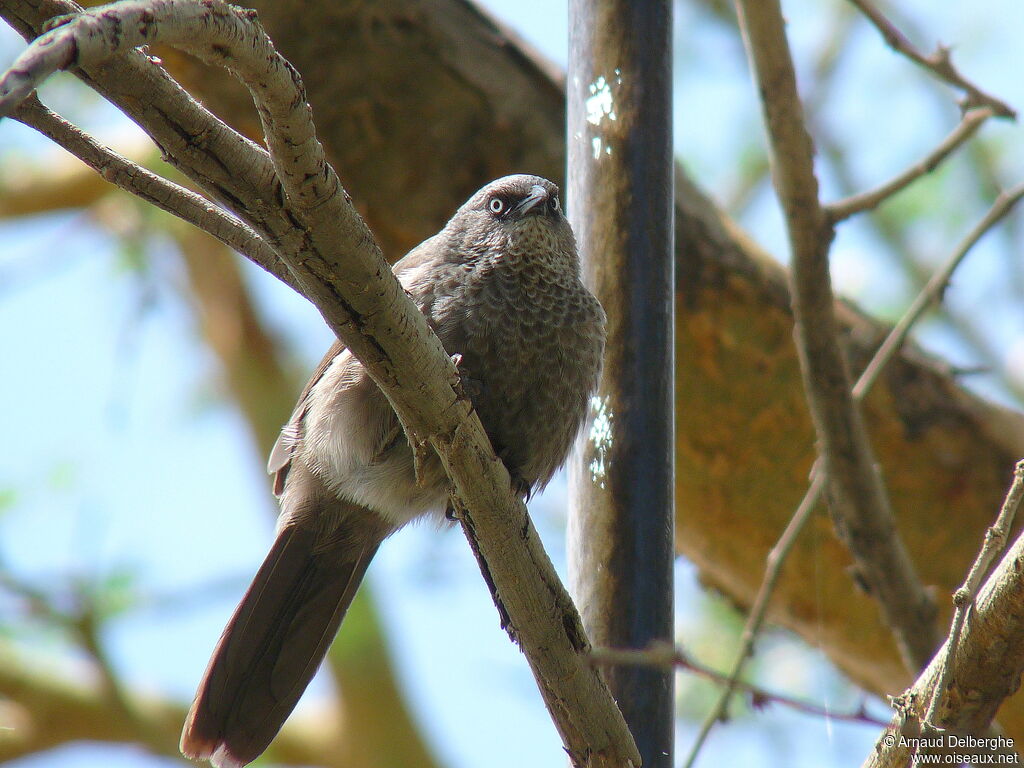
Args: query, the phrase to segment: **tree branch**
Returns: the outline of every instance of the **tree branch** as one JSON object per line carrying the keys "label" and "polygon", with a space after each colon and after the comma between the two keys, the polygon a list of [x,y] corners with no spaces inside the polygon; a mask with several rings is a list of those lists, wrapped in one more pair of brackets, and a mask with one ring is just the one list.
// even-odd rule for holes
{"label": "tree branch", "polygon": [[1024,183],[1008,191],[1001,193],[985,215],[962,240],[947,259],[928,281],[887,336],[859,378],[853,389],[853,396],[858,402],[862,400],[878,378],[885,365],[891,360],[906,341],[912,327],[930,306],[939,303],[954,272],[978,241],[1009,213],[1024,196]]}
{"label": "tree branch", "polygon": [[[691,747],[685,766],[693,765],[712,727],[725,716],[730,698],[738,683],[746,660],[752,655],[754,644],[767,614],[768,606],[785,563],[801,531],[820,500],[824,489],[823,475],[814,466],[811,473],[812,482],[782,534],[768,555],[764,576],[744,625],[738,650],[718,698],[706,717]],[[1020,185],[999,197],[985,217],[972,229],[939,270],[934,274],[889,333],[859,377],[852,389],[853,398],[858,404],[862,403],[883,370],[906,341],[911,329],[928,307],[939,300],[954,271],[982,236],[1003,218],[1024,195],[1024,185]]]}
{"label": "tree branch", "polygon": [[740,678],[746,662],[752,655],[755,642],[763,625],[771,598],[782,572],[783,566],[805,525],[821,498],[824,488],[824,474],[818,470],[819,462],[812,469],[812,482],[782,534],[767,556],[764,577],[745,622],[740,639],[740,645],[727,674],[723,676],[722,688],[715,702],[704,719],[683,763],[684,768],[691,768],[695,763],[713,727],[726,717],[729,703],[736,689],[745,685]]}
{"label": "tree branch", "polygon": [[950,49],[941,45],[930,55],[922,54],[869,0],[850,0],[869,20],[881,34],[889,46],[953,87],[963,91],[967,95],[963,105],[965,112],[977,107],[983,107],[991,109],[995,115],[1006,118],[1016,119],[1016,112],[1004,102],[986,93],[962,76],[952,63]]}
{"label": "tree branch", "polygon": [[[194,99],[153,59],[125,45],[125,51],[96,65],[80,60],[73,71],[80,79],[114,104],[141,127],[160,148],[166,161],[257,231],[275,250],[286,249],[299,254],[307,246],[305,234],[294,226],[295,220],[269,155],[264,149],[224,124]],[[5,19],[27,39],[35,38],[53,17],[71,17],[82,9],[71,0],[1,0],[0,9]],[[21,74],[14,85],[33,75]],[[270,271],[288,271],[283,264]],[[102,39],[94,45],[102,50]]]}
{"label": "tree branch", "polygon": [[105,180],[127,192],[203,230],[230,248],[242,253],[271,274],[297,290],[293,279],[276,254],[256,232],[200,195],[153,173],[97,142],[94,138],[47,108],[33,95],[25,99],[12,114],[13,118],[39,132],[69,152],[95,171]]}
{"label": "tree branch", "polygon": [[954,616],[946,643],[951,652],[947,653],[929,701],[924,723],[934,726],[944,698],[952,680],[952,670],[951,657],[955,655],[959,646],[964,626],[970,610],[974,607],[978,591],[993,561],[1005,548],[1016,515],[1024,497],[1024,460],[1016,465],[1012,484],[995,523],[986,531],[982,547],[963,584],[954,594]]}
{"label": "tree branch", "polygon": [[[911,688],[893,702],[898,712],[863,764],[863,768],[901,768],[909,764],[918,744],[915,739],[940,733],[927,727],[939,728],[947,735],[984,733],[1003,700],[1018,689],[1024,668],[1024,536],[1022,533],[983,586],[957,642],[947,641]],[[944,677],[949,682],[941,703],[931,722],[925,722],[928,705]],[[1014,480],[1003,509],[1013,508],[1020,503],[1020,482],[1024,468],[1018,464]],[[1013,746],[1009,744],[986,744],[976,752],[989,753]],[[950,745],[947,741],[940,745],[939,751]]]}
{"label": "tree branch", "polygon": [[872,209],[904,189],[921,177],[931,172],[954,151],[973,136],[984,122],[994,114],[991,108],[985,107],[968,111],[953,131],[927,156],[894,178],[874,189],[825,205],[825,216],[834,224],[859,213]]}
{"label": "tree branch", "polygon": [[853,401],[846,363],[840,350],[828,264],[828,250],[834,232],[819,202],[813,163],[813,146],[805,127],[781,12],[777,0],[739,0],[737,4],[745,40],[762,99],[773,164],[773,178],[785,214],[792,255],[792,298],[801,371],[825,469],[836,526],[855,558],[860,574],[879,603],[887,623],[894,632],[906,665],[919,669],[930,659],[938,640],[935,623],[935,607],[920,582],[896,529],[860,414]]}
{"label": "tree branch", "polygon": [[[77,16],[40,37],[0,80],[0,92],[18,95],[58,66],[80,66],[88,73],[113,55],[155,41],[175,43],[229,68],[251,88],[274,162],[269,174],[255,175],[248,161],[259,167],[260,154],[227,134],[246,161],[243,178],[224,182],[264,192],[239,199],[238,215],[258,231],[282,237],[270,241],[330,326],[363,363],[393,404],[414,446],[429,443],[440,456],[451,479],[465,532],[486,566],[512,621],[508,632],[522,647],[573,763],[580,766],[620,766],[639,763],[631,737],[602,679],[584,658],[589,648],[579,617],[546,556],[521,500],[512,494],[507,471],[493,453],[479,419],[459,390],[458,374],[440,344],[381,257],[373,237],[352,206],[317,142],[299,77],[274,50],[252,15],[217,1],[155,0],[149,3],[123,2]],[[187,115],[167,116],[172,105],[160,103],[165,125]],[[284,194],[266,194],[266,189],[274,190],[274,169]],[[228,159],[215,154],[221,179]],[[226,185],[211,184],[211,192],[223,194]],[[207,118],[189,105],[187,116]],[[0,101],[0,111],[10,108],[10,98]],[[202,164],[192,172],[205,177]]]}
{"label": "tree branch", "polygon": [[[102,684],[55,679],[51,664],[26,659],[6,644],[0,644],[0,693],[3,697],[3,721],[8,727],[0,728],[0,761],[5,762],[78,741],[90,741],[120,743],[140,742],[155,753],[176,757],[179,732],[187,710],[182,704],[129,691],[125,697],[137,722],[129,722]],[[319,765],[336,737],[335,717],[325,715],[293,718],[282,730],[268,751],[268,759],[282,764]]]}
{"label": "tree branch", "polygon": [[[294,404],[296,386],[302,384],[283,370],[278,344],[266,328],[238,264],[217,242],[194,228],[181,226],[172,229],[189,279],[182,299],[196,314],[208,346],[219,361],[230,395],[241,411],[250,430],[259,457],[267,456]],[[345,618],[348,631],[341,632],[328,653],[326,665],[331,674],[337,701],[337,740],[320,759],[337,768],[384,768],[394,766],[413,768],[438,768],[439,764],[427,743],[396,677],[390,644],[380,620],[372,583],[363,582]]]}
{"label": "tree branch", "polygon": [[868,714],[863,709],[853,712],[838,712],[832,708],[774,692],[759,686],[730,679],[730,675],[721,673],[695,660],[680,647],[657,642],[645,649],[619,649],[596,647],[590,652],[594,664],[601,665],[652,667],[663,669],[682,669],[719,685],[737,687],[750,696],[752,706],[758,709],[772,703],[806,714],[832,720],[884,726],[886,723]]}

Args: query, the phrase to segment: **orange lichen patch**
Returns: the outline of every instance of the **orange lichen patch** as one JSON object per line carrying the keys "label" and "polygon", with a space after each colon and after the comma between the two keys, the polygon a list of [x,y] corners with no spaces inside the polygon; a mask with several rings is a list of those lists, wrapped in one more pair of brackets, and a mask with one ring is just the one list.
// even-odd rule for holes
{"label": "orange lichen patch", "polygon": [[[763,576],[765,558],[804,493],[814,455],[814,437],[802,391],[799,367],[792,339],[792,319],[785,307],[765,304],[751,285],[732,280],[704,286],[687,308],[677,302],[677,548],[698,565],[705,580],[745,606],[750,604]],[[864,406],[872,441],[890,492],[899,528],[925,583],[937,585],[940,607],[946,612],[950,590],[959,582],[1004,494],[1013,460],[1007,453],[1003,467],[994,452],[1006,453],[949,408],[948,379],[922,376],[920,368],[898,361]],[[824,507],[795,546],[780,582],[770,619],[821,645],[854,679],[874,690],[895,692],[910,680],[872,598],[860,591],[848,572],[850,556],[835,534]],[[937,524],[956,515],[958,525]],[[965,535],[966,520],[973,535]]]}

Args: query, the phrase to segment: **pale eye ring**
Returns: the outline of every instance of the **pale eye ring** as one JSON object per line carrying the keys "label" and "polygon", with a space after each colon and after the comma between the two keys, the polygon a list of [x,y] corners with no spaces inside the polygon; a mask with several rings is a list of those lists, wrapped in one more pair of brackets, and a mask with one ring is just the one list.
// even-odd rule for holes
{"label": "pale eye ring", "polygon": [[488,207],[493,214],[497,215],[501,214],[505,209],[505,203],[501,198],[495,197],[490,200]]}
{"label": "pale eye ring", "polygon": [[559,199],[557,195],[553,195],[550,200],[549,204],[552,211],[556,213],[560,210],[560,204]]}

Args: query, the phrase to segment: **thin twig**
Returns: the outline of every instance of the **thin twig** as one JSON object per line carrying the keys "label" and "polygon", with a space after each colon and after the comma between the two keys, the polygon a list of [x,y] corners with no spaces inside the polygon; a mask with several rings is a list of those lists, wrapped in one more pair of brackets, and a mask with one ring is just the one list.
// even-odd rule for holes
{"label": "thin twig", "polygon": [[1024,183],[1001,193],[986,214],[957,246],[949,257],[927,282],[884,341],[860,377],[852,392],[859,401],[875,382],[882,369],[903,344],[911,328],[931,304],[939,302],[954,272],[976,243],[1024,197]]}
{"label": "thin twig", "polygon": [[[744,626],[738,650],[723,689],[711,710],[704,720],[684,766],[692,766],[711,729],[723,717],[747,659],[752,655],[754,644],[764,622],[769,601],[793,544],[821,497],[824,486],[822,473],[817,472],[817,463],[812,471],[812,482],[783,533],[767,557],[765,574]],[[904,344],[913,326],[931,304],[938,302],[953,273],[980,238],[1004,217],[1024,195],[1024,183],[1000,195],[987,213],[958,245],[946,261],[921,290],[876,351],[851,391],[856,402],[861,403],[877,380],[880,373]]]}
{"label": "thin twig", "polygon": [[[267,240],[280,253],[303,253],[312,247],[307,233],[295,225],[296,218],[282,192],[271,157],[266,150],[225,124],[194,99],[154,60],[138,50],[123,50],[96,65],[80,58],[73,71],[82,81],[109,100],[144,130],[162,151],[164,160],[230,210]],[[82,13],[81,7],[69,0],[4,0],[0,5],[3,18],[37,47],[50,19]],[[85,16],[98,18],[106,9],[96,9]],[[308,298],[305,289],[299,286],[300,293]]]}
{"label": "thin twig", "polygon": [[68,617],[68,624],[76,636],[81,646],[90,657],[99,675],[102,688],[113,709],[147,742],[156,740],[157,734],[145,734],[144,729],[149,727],[136,710],[130,697],[118,674],[102,640],[100,620],[96,606],[87,594],[78,594],[80,604],[75,615]]}
{"label": "thin twig", "polygon": [[963,106],[965,111],[977,107],[988,107],[999,117],[1015,119],[1017,114],[1009,105],[997,98],[983,91],[961,75],[952,62],[949,47],[938,45],[934,53],[926,55],[919,51],[869,0],[850,0],[870,21],[878,30],[890,47],[932,73],[941,80],[965,93]]}
{"label": "thin twig", "polygon": [[952,675],[952,660],[956,655],[965,622],[968,614],[973,607],[980,587],[994,559],[1004,550],[1014,519],[1024,497],[1024,460],[1015,465],[1013,481],[995,523],[986,530],[982,547],[963,584],[953,595],[955,610],[946,646],[946,652],[936,685],[932,692],[924,722],[937,728],[937,715]]}
{"label": "thin twig", "polygon": [[[1022,533],[984,582],[973,601],[969,598],[958,600],[958,614],[962,607],[971,606],[969,622],[954,620],[950,637],[910,689],[892,701],[897,713],[883,732],[863,763],[863,768],[901,768],[911,764],[912,754],[933,745],[896,737],[902,734],[918,736],[933,732],[952,734],[982,734],[988,728],[1001,703],[1016,690],[1024,667],[1024,609],[1024,570],[1020,565],[1024,557],[1024,537]],[[1024,497],[1024,462],[1018,462],[1014,478],[996,525],[1010,525],[1009,518]],[[990,537],[987,532],[981,555],[972,567],[968,581],[979,580],[988,566],[982,561],[991,557],[991,550],[998,548],[999,531]],[[991,733],[983,746],[982,755],[1014,748],[1012,740]],[[941,689],[944,693],[953,689],[954,693],[945,698],[940,717],[935,694]],[[949,746],[949,742],[940,740],[939,746]]]}
{"label": "thin twig", "polygon": [[[999,355],[976,325],[975,315],[970,315],[947,304],[938,304],[939,315],[960,338],[974,356],[984,361],[981,365],[964,368],[951,367],[947,369],[951,377],[980,372],[992,372],[998,383],[1020,401],[1024,401],[1024,388],[1008,375],[1003,367],[998,365]],[[904,276],[918,291],[926,283],[931,273],[931,268],[925,266],[919,258],[915,257],[905,232],[900,229],[895,218],[883,209],[877,215],[866,217],[862,219],[893,252],[893,265],[899,268]],[[826,124],[821,124],[816,132],[819,148],[831,162],[833,175],[850,196],[856,187],[852,176],[848,155],[830,138]]]}
{"label": "thin twig", "polygon": [[789,696],[770,691],[762,687],[744,682],[736,684],[730,677],[696,661],[680,647],[665,643],[656,643],[645,649],[616,649],[599,647],[593,648],[590,654],[593,664],[600,665],[638,666],[672,669],[680,668],[718,684],[738,687],[750,695],[754,706],[759,707],[766,703],[775,703],[802,713],[839,721],[885,726],[885,721],[867,714],[863,707],[855,712],[837,712],[826,707]]}
{"label": "thin twig", "polygon": [[801,531],[819,502],[825,486],[824,472],[819,471],[820,460],[813,466],[811,484],[779,539],[767,556],[765,574],[747,618],[740,639],[740,647],[728,672],[724,677],[723,686],[712,708],[705,717],[683,764],[684,768],[692,768],[713,727],[725,717],[730,699],[737,688],[747,686],[740,679],[746,661],[752,654],[754,644],[766,617],[768,606],[786,560]]}
{"label": "thin twig", "polygon": [[836,223],[858,213],[873,209],[907,187],[921,177],[931,172],[955,150],[973,136],[984,122],[995,114],[990,107],[969,110],[956,127],[932,152],[897,176],[874,189],[848,197],[825,206],[826,214],[832,222]]}
{"label": "thin twig", "polygon": [[12,118],[36,130],[62,147],[98,173],[102,178],[129,193],[205,231],[227,246],[243,254],[274,276],[294,288],[294,279],[278,255],[258,233],[244,223],[231,216],[206,198],[144,168],[98,142],[90,135],[47,108],[34,95],[25,99],[17,108]]}
{"label": "thin twig", "polygon": [[819,201],[813,165],[813,146],[806,130],[782,14],[777,0],[739,0],[737,5],[746,44],[762,101],[773,161],[773,179],[784,210],[792,255],[791,278],[796,335],[804,384],[828,484],[836,526],[852,554],[860,574],[876,599],[908,667],[917,669],[927,663],[939,639],[934,622],[935,607],[917,575],[896,528],[861,415],[853,399],[848,371],[840,345],[828,264],[828,253],[833,231]]}
{"label": "thin twig", "polygon": [[91,659],[100,679],[101,689],[110,707],[115,710],[120,718],[136,727],[144,741],[153,741],[157,735],[149,732],[143,733],[144,725],[117,673],[102,642],[100,610],[98,603],[98,593],[94,584],[82,581],[70,582],[68,591],[73,595],[72,606],[68,608],[61,607],[61,595],[53,591],[47,591],[17,577],[5,567],[0,572],[0,587],[26,602],[34,614],[65,630]]}

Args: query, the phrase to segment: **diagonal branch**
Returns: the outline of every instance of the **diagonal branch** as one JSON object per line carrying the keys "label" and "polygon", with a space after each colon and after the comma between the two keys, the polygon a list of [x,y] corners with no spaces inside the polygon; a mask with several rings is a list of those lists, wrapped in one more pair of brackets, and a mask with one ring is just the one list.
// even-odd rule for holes
{"label": "diagonal branch", "polygon": [[891,509],[873,458],[864,424],[852,397],[849,373],[839,345],[827,256],[834,231],[819,200],[813,165],[813,145],[806,131],[781,11],[777,0],[738,0],[737,4],[747,50],[761,95],[771,150],[774,182],[785,214],[792,256],[791,278],[797,342],[804,385],[824,465],[835,523],[856,561],[860,575],[878,601],[885,620],[892,629],[906,664],[915,670],[928,662],[937,644],[934,604],[923,588],[895,527]]}
{"label": "diagonal branch", "polygon": [[[125,694],[137,722],[127,721],[120,706],[113,702],[102,684],[77,679],[73,682],[59,679],[52,672],[52,660],[28,659],[6,642],[0,644],[0,693],[3,697],[2,727],[0,731],[0,762],[7,762],[79,741],[118,743],[138,741],[155,754],[177,757],[178,734],[187,709],[183,704],[151,694],[129,691]],[[274,762],[291,765],[318,765],[337,738],[336,717],[322,712],[294,718],[285,725],[266,756]]]}
{"label": "diagonal branch", "polygon": [[729,676],[697,661],[680,646],[656,642],[643,649],[627,649],[595,647],[590,654],[594,664],[605,666],[632,666],[684,670],[720,686],[730,686],[740,689],[749,696],[753,707],[759,709],[768,704],[777,704],[795,711],[833,721],[850,722],[885,726],[885,722],[869,714],[862,707],[855,711],[842,712],[828,706],[816,704],[802,699],[772,691],[757,685],[731,680]]}
{"label": "diagonal branch", "polygon": [[952,680],[952,658],[957,652],[969,612],[974,606],[980,588],[993,561],[1005,548],[1016,515],[1024,497],[1024,460],[1016,465],[1012,484],[995,523],[986,531],[982,547],[963,584],[954,594],[954,614],[946,645],[945,663],[941,665],[937,681],[933,689],[923,723],[935,726],[938,714],[944,702],[944,698]]}
{"label": "diagonal branch", "polygon": [[923,176],[931,172],[960,146],[972,137],[984,122],[994,114],[990,107],[969,110],[953,131],[927,156],[897,176],[874,189],[848,197],[825,206],[825,214],[834,224],[856,214],[873,209]]}
{"label": "diagonal branch", "polygon": [[878,349],[853,388],[853,397],[859,401],[864,398],[877,379],[885,365],[892,359],[905,342],[912,327],[929,307],[939,302],[953,274],[981,238],[986,234],[1016,206],[1024,196],[1024,183],[1000,194],[984,217],[972,228],[942,265],[930,278]]}
{"label": "diagonal branch", "polygon": [[271,274],[294,288],[294,281],[276,254],[256,232],[203,197],[148,170],[115,152],[47,108],[34,95],[25,99],[13,113],[14,119],[36,130],[75,156],[99,174],[103,179],[208,233],[227,246],[242,253]]}
{"label": "diagonal branch", "polygon": [[[352,207],[316,138],[302,86],[296,72],[278,55],[252,15],[215,0],[154,0],[119,3],[76,16],[40,37],[0,80],[0,93],[19,94],[59,66],[80,66],[88,78],[101,75],[117,54],[126,53],[133,66],[143,65],[133,47],[158,41],[179,45],[202,57],[225,66],[242,79],[252,92],[267,136],[272,166],[264,164],[265,154],[226,129],[218,137],[234,145],[235,154],[211,156],[205,135],[193,132],[185,139],[187,161],[202,155],[218,164],[211,172],[203,162],[190,164],[191,177],[217,178],[206,188],[221,199],[234,197],[232,208],[246,223],[267,236],[300,285],[334,331],[360,359],[394,406],[414,446],[428,444],[436,450],[453,482],[455,498],[467,536],[496,587],[511,620],[509,632],[522,647],[572,761],[578,766],[620,766],[640,763],[620,713],[598,673],[585,660],[589,645],[576,611],[542,547],[521,500],[512,493],[507,472],[495,456],[478,418],[460,389],[455,367],[384,261],[368,228]],[[183,117],[202,123],[213,118],[190,103],[182,115],[171,114],[171,103],[152,104],[152,92],[144,101],[161,113],[156,127],[162,130]],[[237,179],[223,170],[231,163],[239,170]],[[13,100],[0,100],[0,112],[11,109]],[[163,83],[179,104],[181,94]],[[231,195],[233,188],[252,195]]]}
{"label": "diagonal branch", "polygon": [[[1024,534],[1021,534],[982,587],[957,642],[945,644],[910,689],[893,702],[899,711],[863,764],[863,768],[899,768],[911,764],[916,745],[946,746],[943,739],[923,739],[915,744],[914,737],[927,734],[925,720],[927,706],[944,677],[949,684],[935,721],[927,724],[953,734],[975,734],[984,732],[1002,702],[1018,689],[1024,668],[1024,560]],[[1004,510],[1020,505],[1024,466],[1018,463],[1014,482],[1004,503]],[[1013,746],[1012,740],[986,740],[979,753],[988,755]]]}
{"label": "diagonal branch", "polygon": [[[267,456],[294,404],[296,379],[285,371],[280,348],[265,326],[237,260],[228,257],[222,246],[194,228],[172,227],[169,232],[175,239],[189,283],[183,296],[217,359],[230,394],[243,414],[259,456]],[[360,630],[341,634],[331,646],[326,662],[340,706],[335,719],[337,735],[331,752],[323,752],[321,759],[335,768],[383,768],[387,766],[408,766],[412,768],[440,768],[440,763],[425,740],[425,734],[411,712],[408,697],[396,677],[393,658],[373,592],[374,583],[363,583],[345,619]]]}
{"label": "diagonal branch", "polygon": [[730,701],[736,690],[745,686],[741,679],[743,668],[753,653],[754,645],[767,614],[768,606],[785,563],[802,530],[821,499],[825,485],[823,473],[818,470],[819,463],[812,467],[812,482],[786,527],[766,558],[765,574],[744,624],[738,649],[727,674],[723,676],[722,687],[713,705],[704,718],[683,762],[684,768],[690,768],[695,764],[706,741],[715,725],[726,718]]}
{"label": "diagonal branch", "polygon": [[876,28],[891,48],[902,54],[940,79],[965,93],[964,111],[979,107],[987,107],[1000,117],[1015,119],[1017,114],[1011,107],[1001,100],[983,91],[961,75],[952,62],[950,50],[947,46],[938,46],[935,52],[927,55],[918,50],[900,30],[895,27],[869,0],[850,0],[869,20]]}

